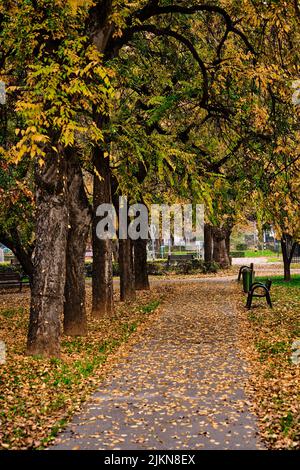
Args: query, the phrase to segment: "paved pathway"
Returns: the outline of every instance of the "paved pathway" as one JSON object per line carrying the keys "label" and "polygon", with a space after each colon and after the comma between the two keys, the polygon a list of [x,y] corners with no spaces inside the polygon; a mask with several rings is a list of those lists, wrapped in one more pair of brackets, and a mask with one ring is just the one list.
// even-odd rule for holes
{"label": "paved pathway", "polygon": [[250,263],[254,263],[262,265],[266,264],[270,264],[268,262],[268,258],[266,257],[254,257],[256,258],[251,257],[247,258],[246,257],[242,258],[232,258],[232,264],[241,266],[242,265],[249,265]]}
{"label": "paved pathway", "polygon": [[140,340],[100,386],[98,390],[57,440],[54,449],[101,449],[111,450],[124,449],[129,450],[136,449],[263,449],[258,437],[255,417],[250,413],[243,389],[243,382],[248,378],[236,344],[236,315],[232,295],[235,285],[230,281],[222,280],[207,283],[176,285],[158,320],[146,330]]}

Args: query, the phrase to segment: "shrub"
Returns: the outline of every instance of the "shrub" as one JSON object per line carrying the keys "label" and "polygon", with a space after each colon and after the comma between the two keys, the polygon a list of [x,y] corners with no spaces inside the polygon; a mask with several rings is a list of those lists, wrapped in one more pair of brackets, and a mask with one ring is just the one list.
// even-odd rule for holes
{"label": "shrub", "polygon": [[10,272],[15,272],[22,273],[22,269],[20,265],[15,265],[8,263],[1,263],[0,266],[0,271],[1,273]]}
{"label": "shrub", "polygon": [[[216,273],[219,269],[219,265],[215,262],[214,261],[210,262],[205,262],[202,260],[196,259],[192,259],[194,260],[183,261],[179,261],[175,267],[175,272],[179,274],[201,274]],[[172,270],[172,266],[168,269]]]}
{"label": "shrub", "polygon": [[165,261],[152,261],[147,263],[148,269],[148,274],[151,275],[162,275],[166,273],[169,270],[167,266],[167,262]]}
{"label": "shrub", "polygon": [[205,270],[202,272],[207,273],[217,273],[220,268],[219,264],[217,262],[213,261],[209,262],[205,262],[204,265]]}
{"label": "shrub", "polygon": [[243,251],[232,251],[231,253],[230,251],[230,256],[234,258],[241,258],[245,257],[245,252]]}
{"label": "shrub", "polygon": [[[179,261],[169,266],[168,265],[167,261],[163,260],[150,261],[147,263],[149,275],[163,275],[174,272],[178,274],[197,274],[216,273],[219,269],[219,265],[214,261],[207,263],[202,260],[196,259]],[[85,262],[86,277],[92,277],[92,262]],[[119,264],[114,262],[113,265],[113,276],[120,276]]]}
{"label": "shrub", "polygon": [[247,244],[245,243],[239,243],[237,244],[236,245],[236,251],[243,251],[247,250]]}

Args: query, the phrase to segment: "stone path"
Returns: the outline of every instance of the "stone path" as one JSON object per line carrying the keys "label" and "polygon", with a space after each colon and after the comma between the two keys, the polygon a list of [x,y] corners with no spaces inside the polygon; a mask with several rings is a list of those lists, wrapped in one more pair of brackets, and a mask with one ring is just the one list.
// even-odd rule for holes
{"label": "stone path", "polygon": [[100,386],[98,390],[59,437],[52,449],[99,449],[103,450],[176,449],[262,449],[263,445],[259,440],[255,418],[249,410],[243,387],[247,374],[236,344],[237,321],[233,299],[234,283],[222,280],[218,282],[207,282],[200,284],[190,284],[174,285],[172,293],[166,303],[158,320],[145,331],[139,341]]}

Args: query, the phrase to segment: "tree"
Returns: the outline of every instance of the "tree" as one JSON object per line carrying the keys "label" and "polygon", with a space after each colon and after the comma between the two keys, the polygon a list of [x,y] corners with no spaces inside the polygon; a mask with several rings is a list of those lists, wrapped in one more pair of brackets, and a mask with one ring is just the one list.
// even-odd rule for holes
{"label": "tree", "polygon": [[[81,156],[93,156],[94,176],[94,210],[100,203],[111,203],[111,164],[112,153],[102,141],[112,94],[110,69],[119,59],[120,52],[127,44],[150,44],[157,38],[165,42],[173,58],[176,44],[181,62],[188,57],[186,68],[192,70],[191,82],[197,67],[197,76],[190,88],[180,75],[169,74],[170,89],[177,88],[175,96],[165,87],[161,96],[143,91],[142,105],[147,99],[148,125],[145,134],[157,150],[156,159],[147,158],[146,164],[148,177],[143,183],[154,185],[163,174],[167,174],[171,185],[186,198],[196,194],[200,197],[200,188],[210,189],[203,179],[209,173],[221,173],[225,164],[237,156],[237,146],[255,142],[270,139],[267,106],[273,102],[270,87],[280,74],[270,47],[267,57],[265,51],[281,14],[288,23],[288,17],[280,5],[267,2],[257,7],[250,1],[205,3],[190,5],[186,3],[161,5],[157,0],[142,1],[125,5],[121,2],[105,0],[84,3],[72,1],[72,10],[62,2],[24,0],[17,5],[13,2],[0,3],[2,32],[1,57],[10,84],[21,88],[15,88],[20,131],[17,142],[3,152],[6,159],[29,158],[35,162],[36,216],[36,241],[31,323],[30,328],[30,351],[45,354],[59,354],[59,317],[62,306],[66,272],[65,254],[67,249],[70,217],[68,176],[71,148],[77,153],[82,149],[82,141],[87,144]],[[94,239],[94,312],[112,311],[112,296],[111,243]],[[48,212],[53,223],[50,228],[44,221]],[[223,151],[222,158],[212,152],[213,148]],[[52,265],[48,275],[46,267],[51,259]],[[283,33],[276,38],[288,42]],[[268,23],[266,36],[264,21],[267,15]],[[295,54],[288,54],[289,60],[295,59]],[[260,52],[261,37],[264,41],[264,46]],[[214,127],[219,130],[214,139]],[[162,196],[158,188],[156,198]],[[292,19],[288,27],[295,26]],[[39,298],[41,291],[45,301]],[[170,131],[175,122],[179,124]],[[139,129],[143,128],[144,117]]]}
{"label": "tree", "polygon": [[108,239],[100,239],[97,235],[96,227],[100,219],[96,217],[97,207],[104,203],[112,204],[111,185],[110,160],[108,153],[105,157],[102,149],[96,148],[94,158],[94,169],[93,204],[94,208],[93,223],[93,232],[92,236],[93,242],[93,264],[92,287],[93,291],[92,310],[94,316],[100,318],[105,314],[112,314],[114,309],[113,296],[113,279],[112,256],[112,240]]}
{"label": "tree", "polygon": [[263,198],[263,218],[274,226],[277,237],[281,240],[281,244],[284,266],[284,281],[290,281],[291,277],[291,272],[290,268],[297,242],[300,240],[300,216],[299,205],[300,201],[299,194],[299,184],[300,168],[297,164],[297,168],[293,168],[292,172],[288,170],[277,175],[269,184],[269,192],[265,200],[266,194],[261,195],[261,201]]}
{"label": "tree", "polygon": [[[101,57],[95,48],[87,43],[87,39],[83,35],[78,16],[71,14],[67,6],[50,4],[46,0],[37,6],[30,2],[22,2],[16,10],[13,5],[6,11],[2,36],[7,41],[3,44],[6,69],[9,82],[19,86],[11,90],[17,95],[17,105],[16,110],[20,119],[20,129],[18,142],[3,151],[5,158],[14,161],[30,157],[35,163],[36,213],[35,235],[37,241],[33,258],[34,268],[31,311],[28,341],[28,352],[32,354],[59,355],[60,345],[60,316],[63,310],[66,274],[66,255],[70,218],[68,203],[71,198],[68,171],[75,168],[71,163],[73,149],[76,155],[85,138],[89,145],[98,144],[103,138],[102,133],[93,119],[93,110],[105,114],[109,97],[112,91],[107,70],[102,66]],[[22,64],[26,64],[26,74],[18,74]],[[11,48],[11,37],[18,37],[19,41]],[[43,32],[43,27],[47,32],[47,40]],[[31,50],[35,50],[34,59],[32,55]],[[24,41],[27,46],[24,50]]]}
{"label": "tree", "polygon": [[85,258],[87,239],[90,231],[92,216],[92,211],[86,194],[80,160],[77,155],[72,149],[68,160],[70,167],[67,172],[68,183],[69,229],[67,237],[65,294],[64,305],[64,334],[73,336],[86,334],[87,328],[85,293]]}

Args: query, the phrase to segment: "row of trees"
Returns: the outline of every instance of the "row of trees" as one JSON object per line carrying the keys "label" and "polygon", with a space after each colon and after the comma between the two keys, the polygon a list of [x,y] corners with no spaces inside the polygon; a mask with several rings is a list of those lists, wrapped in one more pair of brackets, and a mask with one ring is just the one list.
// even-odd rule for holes
{"label": "row of trees", "polygon": [[[61,315],[64,311],[64,333],[72,335],[84,334],[87,330],[85,305],[84,260],[87,239],[91,226],[93,241],[93,313],[96,318],[113,312],[112,242],[96,237],[97,216],[95,211],[100,204],[113,202],[117,207],[119,194],[128,196],[130,202],[206,202],[206,260],[215,259],[224,267],[229,264],[228,251],[231,230],[238,220],[255,209],[261,220],[273,223],[282,241],[299,237],[297,189],[299,174],[297,114],[291,102],[291,82],[298,74],[299,11],[297,1],[288,5],[273,1],[255,2],[248,1],[182,2],[147,0],[130,3],[118,0],[80,1],[40,0],[4,1],[0,0],[1,79],[8,85],[7,106],[1,106],[1,221],[0,240],[14,252],[31,278],[32,295],[27,350],[31,354],[59,356]],[[146,270],[146,243],[142,241],[119,240],[122,300],[133,299],[136,288],[149,288]],[[93,179],[93,186],[90,192],[87,175]]]}

